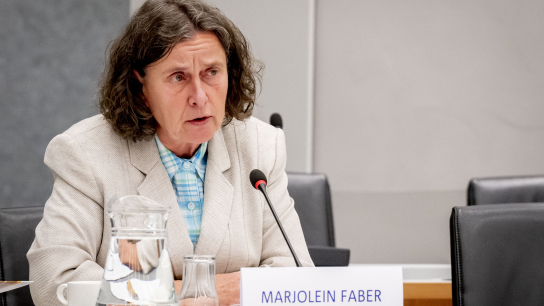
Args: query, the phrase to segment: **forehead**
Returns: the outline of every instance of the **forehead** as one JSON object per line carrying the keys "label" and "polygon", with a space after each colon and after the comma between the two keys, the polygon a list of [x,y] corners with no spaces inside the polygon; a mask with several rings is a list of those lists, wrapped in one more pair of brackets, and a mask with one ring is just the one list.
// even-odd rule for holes
{"label": "forehead", "polygon": [[212,32],[196,32],[194,36],[191,38],[178,43],[174,46],[169,54],[155,63],[154,63],[149,66],[162,66],[181,65],[185,66],[194,64],[221,63],[226,64],[226,55],[222,45],[216,35]]}
{"label": "forehead", "polygon": [[190,39],[186,39],[176,44],[173,49],[180,49],[184,51],[195,51],[204,50],[219,49],[218,48],[224,52],[223,47],[217,36],[213,32],[209,32],[196,31],[194,35]]}

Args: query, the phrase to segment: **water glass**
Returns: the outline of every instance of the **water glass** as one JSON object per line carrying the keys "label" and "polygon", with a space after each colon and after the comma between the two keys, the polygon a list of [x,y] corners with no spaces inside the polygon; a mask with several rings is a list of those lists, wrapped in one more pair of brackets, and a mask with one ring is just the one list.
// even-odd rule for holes
{"label": "water glass", "polygon": [[182,286],[179,297],[180,305],[183,306],[219,306],[218,298],[215,285],[215,257],[210,255],[191,255],[184,257],[183,274]]}

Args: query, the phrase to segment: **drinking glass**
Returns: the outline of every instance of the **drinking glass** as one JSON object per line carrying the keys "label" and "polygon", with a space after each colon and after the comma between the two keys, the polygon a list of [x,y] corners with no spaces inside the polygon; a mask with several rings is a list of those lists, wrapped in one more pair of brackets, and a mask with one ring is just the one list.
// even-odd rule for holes
{"label": "drinking glass", "polygon": [[219,306],[218,298],[215,285],[215,257],[210,255],[191,255],[184,257],[183,274],[182,286],[179,297],[180,305],[183,306]]}

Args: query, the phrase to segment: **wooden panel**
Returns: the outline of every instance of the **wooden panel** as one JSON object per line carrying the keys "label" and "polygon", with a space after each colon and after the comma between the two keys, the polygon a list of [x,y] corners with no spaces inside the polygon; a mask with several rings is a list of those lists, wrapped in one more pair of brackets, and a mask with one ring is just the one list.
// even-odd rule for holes
{"label": "wooden panel", "polygon": [[404,283],[404,306],[452,306],[452,294],[451,283]]}

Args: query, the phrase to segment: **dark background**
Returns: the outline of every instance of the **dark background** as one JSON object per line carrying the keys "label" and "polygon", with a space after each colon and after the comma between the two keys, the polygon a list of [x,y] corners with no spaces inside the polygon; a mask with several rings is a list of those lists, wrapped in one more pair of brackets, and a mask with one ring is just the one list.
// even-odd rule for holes
{"label": "dark background", "polygon": [[53,176],[42,160],[49,141],[56,135],[63,132],[76,122],[98,113],[97,102],[98,82],[104,66],[106,49],[110,41],[118,36],[129,17],[129,1],[110,1],[106,0],[86,1],[55,0],[45,1],[22,0],[2,0],[0,6],[0,207],[43,206],[52,191]]}

